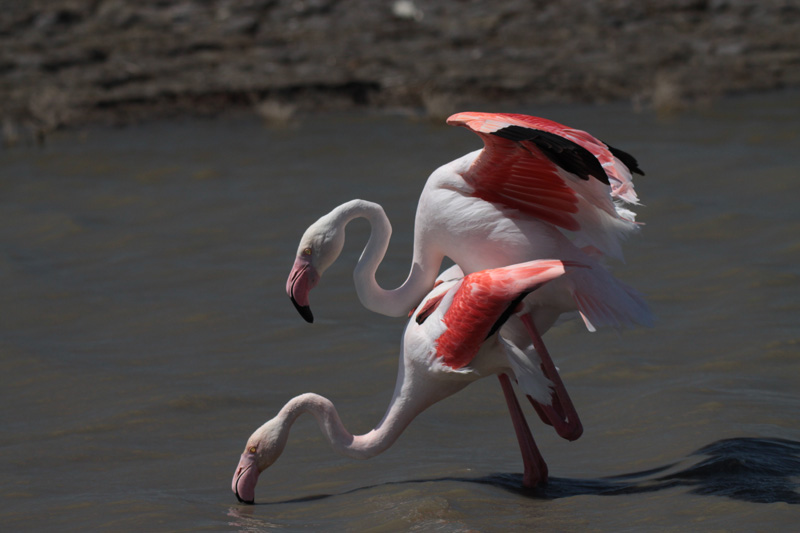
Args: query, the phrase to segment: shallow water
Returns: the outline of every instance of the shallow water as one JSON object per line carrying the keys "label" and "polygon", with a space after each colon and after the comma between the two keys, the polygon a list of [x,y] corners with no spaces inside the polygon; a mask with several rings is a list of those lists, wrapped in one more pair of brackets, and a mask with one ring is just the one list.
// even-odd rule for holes
{"label": "shallow water", "polygon": [[3,419],[0,441],[0,521],[8,530],[219,531],[318,530],[385,531],[640,530],[770,530],[796,526],[800,496],[800,208],[800,94],[792,93],[725,100],[708,109],[665,120],[621,106],[575,106],[520,109],[585,129],[636,156],[647,175],[637,180],[644,232],[627,244],[627,264],[616,268],[617,275],[646,294],[659,320],[653,329],[588,333],[577,322],[560,325],[545,336],[584,423],[584,436],[572,444],[560,439],[530,412],[529,420],[554,478],[545,490],[518,491],[521,460],[497,380],[483,380],[421,414],[389,452],[364,463],[338,456],[328,448],[311,417],[298,420],[281,460],[261,477],[255,507],[236,503],[229,482],[247,436],[294,395],[311,390],[333,399],[351,432],[364,432],[379,420],[393,391],[402,321],[370,314],[357,302],[350,275],[369,230],[363,221],[350,225],[345,251],[312,294],[316,324],[302,322],[283,290],[300,235],[308,224],[337,204],[358,196],[383,204],[396,229],[378,278],[385,287],[400,283],[408,272],[415,202],[427,175],[439,165],[481,145],[470,132],[400,117],[361,114],[306,116],[287,128],[270,129],[251,119],[158,123],[123,129],[95,129],[56,135],[43,146],[0,151],[0,384]]}

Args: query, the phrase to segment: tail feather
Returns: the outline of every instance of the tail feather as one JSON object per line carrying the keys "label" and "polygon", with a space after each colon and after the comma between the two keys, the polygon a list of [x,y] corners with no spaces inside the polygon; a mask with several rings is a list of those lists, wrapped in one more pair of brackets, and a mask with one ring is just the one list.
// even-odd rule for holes
{"label": "tail feather", "polygon": [[599,327],[611,327],[618,328],[640,326],[652,326],[654,321],[653,316],[646,301],[640,293],[631,287],[609,276],[613,283],[607,284],[596,284],[590,289],[585,288],[574,290],[573,297],[589,331],[594,331]]}

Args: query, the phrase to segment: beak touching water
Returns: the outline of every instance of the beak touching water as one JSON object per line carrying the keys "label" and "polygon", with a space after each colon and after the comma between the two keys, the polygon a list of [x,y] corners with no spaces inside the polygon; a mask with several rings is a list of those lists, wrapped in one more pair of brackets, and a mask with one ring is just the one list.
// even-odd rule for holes
{"label": "beak touching water", "polygon": [[313,315],[310,309],[309,302],[309,294],[319,281],[320,277],[316,270],[311,264],[309,259],[300,255],[296,260],[293,266],[287,281],[286,290],[295,307],[303,318],[309,323],[313,323]]}
{"label": "beak touching water", "polygon": [[240,503],[254,504],[255,488],[260,474],[257,467],[255,454],[243,453],[235,472],[232,482],[232,490]]}

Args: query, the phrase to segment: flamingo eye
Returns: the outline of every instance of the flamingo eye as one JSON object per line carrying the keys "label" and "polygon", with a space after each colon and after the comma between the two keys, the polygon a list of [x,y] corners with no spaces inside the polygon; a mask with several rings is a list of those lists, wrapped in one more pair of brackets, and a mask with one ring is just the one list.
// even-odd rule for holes
{"label": "flamingo eye", "polygon": [[248,451],[251,453],[256,453],[257,449],[255,446],[251,446]]}
{"label": "flamingo eye", "polygon": [[308,248],[303,249],[302,254],[308,256],[312,255],[312,250],[310,247],[306,247]]}

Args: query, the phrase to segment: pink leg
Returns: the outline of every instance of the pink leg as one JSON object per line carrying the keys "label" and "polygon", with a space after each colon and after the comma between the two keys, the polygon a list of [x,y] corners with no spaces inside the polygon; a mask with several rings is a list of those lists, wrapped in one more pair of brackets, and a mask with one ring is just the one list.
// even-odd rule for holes
{"label": "pink leg", "polygon": [[552,426],[552,424],[549,418],[547,413],[545,411],[543,406],[538,402],[534,400],[529,396],[526,396],[529,400],[535,411],[543,423],[547,425]]}
{"label": "pink leg", "polygon": [[553,426],[557,433],[562,437],[571,441],[575,440],[581,436],[583,429],[577,413],[548,351],[532,320],[530,313],[521,314],[521,319],[530,335],[535,349],[540,356],[542,369],[547,377],[555,385],[551,400],[551,405],[543,405],[528,397],[530,401],[543,421]]}
{"label": "pink leg", "polygon": [[521,450],[524,468],[523,481],[524,486],[530,488],[547,483],[548,473],[548,468],[534,440],[512,387],[509,377],[505,374],[499,374],[498,378],[501,384]]}

